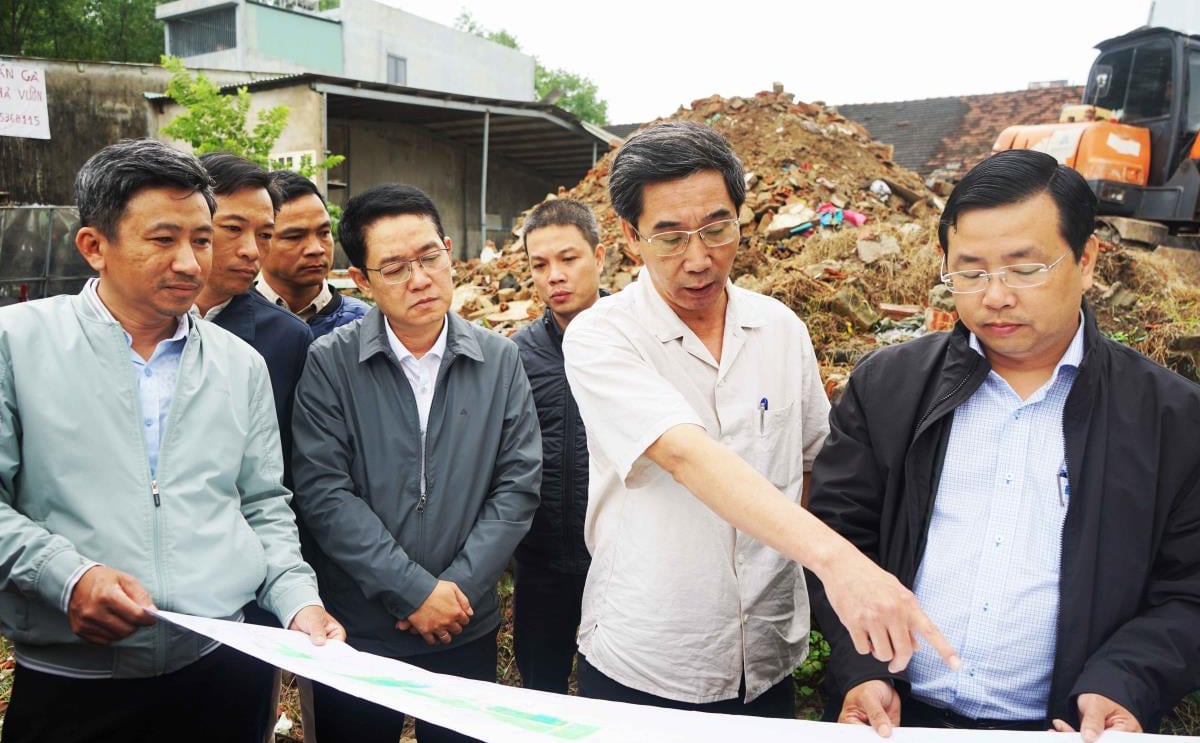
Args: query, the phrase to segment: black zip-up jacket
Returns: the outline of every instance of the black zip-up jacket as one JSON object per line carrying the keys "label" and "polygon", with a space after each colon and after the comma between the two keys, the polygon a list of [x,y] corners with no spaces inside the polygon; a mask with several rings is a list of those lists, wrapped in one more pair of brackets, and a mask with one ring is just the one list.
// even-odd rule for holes
{"label": "black zip-up jacket", "polygon": [[[1072,495],[1063,529],[1057,644],[1047,716],[1079,723],[1075,698],[1088,691],[1102,695],[1129,709],[1147,731],[1156,731],[1159,718],[1187,693],[1200,686],[1200,408],[1200,387],[1101,335],[1089,309],[1085,306],[1084,357],[1063,410],[1064,443]],[[991,366],[969,346],[969,333],[961,323],[951,333],[931,335],[872,353],[854,370],[843,398],[831,413],[831,434],[813,467],[810,510],[911,589],[920,563],[955,410],[981,385]],[[833,652],[828,665],[835,706],[847,690],[868,679],[883,678],[904,682],[871,657],[858,654],[814,575],[808,574],[813,608]]]}
{"label": "black zip-up jacket", "polygon": [[513,336],[532,389],[542,435],[543,457],[541,500],[530,530],[514,554],[519,561],[561,573],[577,575],[586,574],[591,561],[583,536],[587,505],[589,460],[584,426],[565,374],[561,331],[548,307],[540,319],[522,329]]}

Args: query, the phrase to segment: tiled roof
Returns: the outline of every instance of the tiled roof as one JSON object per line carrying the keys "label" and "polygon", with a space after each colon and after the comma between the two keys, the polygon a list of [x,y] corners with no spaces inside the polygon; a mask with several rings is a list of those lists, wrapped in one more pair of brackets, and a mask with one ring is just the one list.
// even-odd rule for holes
{"label": "tiled roof", "polygon": [[864,125],[874,139],[894,145],[896,163],[925,176],[935,175],[953,181],[991,153],[992,144],[1005,126],[1056,122],[1063,105],[1080,102],[1084,90],[1079,85],[991,94],[884,103],[839,105],[839,113]]}

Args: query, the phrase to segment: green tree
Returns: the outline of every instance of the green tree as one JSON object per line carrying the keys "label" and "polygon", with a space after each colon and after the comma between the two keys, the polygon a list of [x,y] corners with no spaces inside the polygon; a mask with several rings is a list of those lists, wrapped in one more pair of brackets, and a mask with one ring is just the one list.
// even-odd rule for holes
{"label": "green tree", "polygon": [[0,0],[0,53],[18,55],[107,61],[156,62],[163,51],[163,24],[155,18],[156,0]]}
{"label": "green tree", "polygon": [[[165,93],[186,110],[162,128],[163,134],[189,143],[197,155],[213,152],[226,152],[243,157],[269,169],[277,169],[279,164],[271,161],[271,153],[286,124],[289,111],[286,106],[277,106],[259,113],[257,122],[253,127],[249,126],[250,95],[244,86],[231,95],[222,94],[218,86],[200,73],[193,77],[178,58],[164,56],[161,63],[172,75]],[[320,170],[331,169],[345,160],[343,155],[331,155],[318,163],[306,158],[293,169],[310,178]]]}
{"label": "green tree", "polygon": [[[607,102],[600,97],[598,86],[588,77],[561,69],[551,69],[544,66],[535,55],[535,92],[539,99],[546,100],[549,96],[556,105],[586,121],[599,125],[607,125]],[[457,17],[454,26],[457,29],[519,51],[521,47],[516,37],[505,29],[491,30],[484,27],[464,8]]]}

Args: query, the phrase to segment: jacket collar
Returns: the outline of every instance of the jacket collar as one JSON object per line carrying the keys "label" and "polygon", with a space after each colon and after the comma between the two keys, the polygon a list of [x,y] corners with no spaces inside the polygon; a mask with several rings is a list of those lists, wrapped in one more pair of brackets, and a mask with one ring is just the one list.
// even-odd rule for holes
{"label": "jacket collar", "polygon": [[[364,363],[373,357],[382,353],[398,364],[387,338],[386,319],[378,307],[372,307],[361,321],[361,331],[359,335],[359,362]],[[473,334],[470,323],[451,310],[446,317],[447,325],[446,354],[443,365],[461,354],[478,362],[484,362],[484,357],[478,341]]]}
{"label": "jacket collar", "polygon": [[[688,334],[694,334],[665,301],[654,286],[648,272],[643,267],[635,284],[626,289],[640,292],[640,300],[647,310],[644,316],[645,327],[662,343],[681,338]],[[725,289],[728,299],[725,318],[727,333],[731,328],[740,329],[761,327],[765,324],[766,318],[760,307],[740,296],[741,292],[727,279]]]}
{"label": "jacket collar", "polygon": [[[544,326],[547,333],[556,344],[561,347],[563,336],[563,331],[559,327],[550,308],[546,306],[540,321]],[[601,287],[598,291],[600,299],[611,295],[613,293]]]}
{"label": "jacket collar", "polygon": [[254,289],[250,291],[233,297],[228,304],[217,316],[221,321],[219,325],[250,344],[255,337],[255,326],[254,309],[252,305],[253,299],[250,294]]}

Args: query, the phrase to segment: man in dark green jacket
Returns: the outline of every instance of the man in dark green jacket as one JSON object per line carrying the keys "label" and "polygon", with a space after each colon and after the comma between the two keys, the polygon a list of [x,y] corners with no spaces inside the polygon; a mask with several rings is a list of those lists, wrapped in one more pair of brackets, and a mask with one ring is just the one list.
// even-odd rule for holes
{"label": "man in dark green jacket", "polygon": [[[348,202],[339,231],[357,285],[378,304],[359,322],[339,328],[315,341],[296,392],[294,412],[294,472],[297,508],[322,554],[313,557],[323,599],[345,622],[351,646],[397,659],[437,672],[494,682],[499,615],[496,583],[537,509],[541,467],[541,441],[532,396],[514,343],[450,313],[452,293],[450,247],[435,206],[424,193],[410,187],[386,184],[360,194]],[[313,685],[318,740],[393,743],[400,737],[405,716],[320,685]],[[417,720],[417,736],[421,743],[468,740],[459,734]]]}

